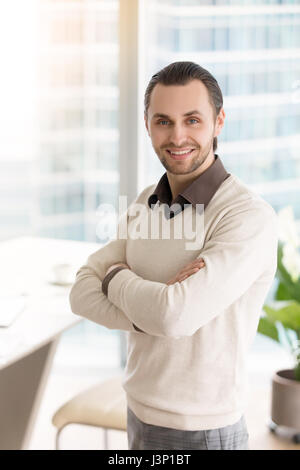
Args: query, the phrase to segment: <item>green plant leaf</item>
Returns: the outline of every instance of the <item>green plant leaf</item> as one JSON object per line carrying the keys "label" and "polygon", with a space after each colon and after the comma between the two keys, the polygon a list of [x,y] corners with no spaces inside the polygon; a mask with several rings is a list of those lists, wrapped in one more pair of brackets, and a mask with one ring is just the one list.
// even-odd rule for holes
{"label": "green plant leaf", "polygon": [[281,281],[280,281],[277,288],[275,295],[275,299],[278,300],[292,300],[293,298],[291,295],[290,291],[287,288],[285,284]]}
{"label": "green plant leaf", "polygon": [[299,363],[295,366],[294,371],[296,380],[300,381],[300,363]]}
{"label": "green plant leaf", "polygon": [[277,327],[276,327],[275,323],[267,317],[266,316],[262,316],[259,320],[258,329],[257,327],[257,332],[270,338],[280,343]]}
{"label": "green plant leaf", "polygon": [[[293,281],[290,275],[286,269],[282,261],[283,255],[283,243],[279,240],[278,244],[277,255],[277,267],[276,276],[280,282],[284,285],[285,295],[289,295],[291,299],[294,299],[300,302],[300,284],[299,280],[296,282]],[[277,293],[279,289],[280,284],[278,285]]]}
{"label": "green plant leaf", "polygon": [[295,331],[300,330],[300,303],[294,300],[289,300],[285,301],[275,301],[268,305],[264,305],[263,309],[266,313],[269,319],[274,322],[277,321],[281,322],[284,327],[289,328]]}

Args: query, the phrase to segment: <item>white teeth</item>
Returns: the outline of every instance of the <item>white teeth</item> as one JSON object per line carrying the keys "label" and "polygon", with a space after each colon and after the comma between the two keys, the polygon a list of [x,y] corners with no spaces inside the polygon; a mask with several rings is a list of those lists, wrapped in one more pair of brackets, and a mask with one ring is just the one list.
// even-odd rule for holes
{"label": "white teeth", "polygon": [[169,152],[175,155],[181,155],[189,153],[191,150],[194,150],[192,149],[191,149],[187,151],[175,152],[171,152],[171,151]]}

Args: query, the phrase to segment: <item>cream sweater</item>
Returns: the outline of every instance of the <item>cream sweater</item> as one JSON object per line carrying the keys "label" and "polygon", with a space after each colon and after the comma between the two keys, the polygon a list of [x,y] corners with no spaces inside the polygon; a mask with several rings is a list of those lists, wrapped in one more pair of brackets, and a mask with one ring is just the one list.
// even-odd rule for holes
{"label": "cream sweater", "polygon": [[[235,423],[245,411],[247,403],[247,353],[255,337],[263,305],[276,273],[277,261],[278,221],[276,213],[270,204],[249,188],[236,176],[232,174],[220,186],[200,217],[191,204],[181,213],[186,215],[185,221],[195,220],[195,237],[187,239],[181,227],[183,218],[178,214],[170,219],[161,216],[161,211],[149,209],[146,201],[156,185],[147,186],[133,202],[120,220],[118,236],[88,257],[86,264],[79,269],[69,297],[71,308],[74,313],[111,329],[127,330],[127,361],[122,384],[127,396],[128,407],[145,423],[183,430],[215,429]],[[165,283],[188,263],[197,257],[205,259],[205,267],[183,281],[170,285]],[[102,292],[101,283],[109,266],[124,261],[132,268],[119,270],[109,282],[107,298]],[[151,238],[151,231],[157,222],[161,230],[159,238]],[[137,238],[138,227],[147,232],[148,236]],[[143,210],[135,213],[131,211],[138,203]],[[198,241],[191,250],[187,245],[194,240]],[[125,238],[123,227],[129,226]],[[134,330],[133,323],[143,331]]]}

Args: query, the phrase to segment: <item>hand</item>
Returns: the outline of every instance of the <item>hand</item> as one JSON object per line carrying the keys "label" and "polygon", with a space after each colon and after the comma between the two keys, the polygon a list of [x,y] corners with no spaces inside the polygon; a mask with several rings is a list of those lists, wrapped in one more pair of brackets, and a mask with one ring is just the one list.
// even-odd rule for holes
{"label": "hand", "polygon": [[185,279],[196,272],[200,269],[205,266],[205,262],[204,262],[203,258],[197,258],[197,259],[189,263],[181,270],[171,279],[165,284],[169,285],[174,284],[174,283],[183,281]]}
{"label": "hand", "polygon": [[129,269],[131,268],[125,263],[120,263],[122,262],[118,263],[117,263],[110,266],[107,270],[105,274],[105,276],[111,271],[117,267],[119,266],[123,266]]}

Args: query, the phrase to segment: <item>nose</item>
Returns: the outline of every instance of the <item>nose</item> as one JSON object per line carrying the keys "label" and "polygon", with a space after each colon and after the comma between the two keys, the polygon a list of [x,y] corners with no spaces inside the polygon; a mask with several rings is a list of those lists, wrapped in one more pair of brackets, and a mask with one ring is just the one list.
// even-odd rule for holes
{"label": "nose", "polygon": [[170,130],[169,139],[169,144],[175,148],[180,148],[186,146],[187,138],[186,129],[182,126],[179,124],[172,127],[174,128]]}

